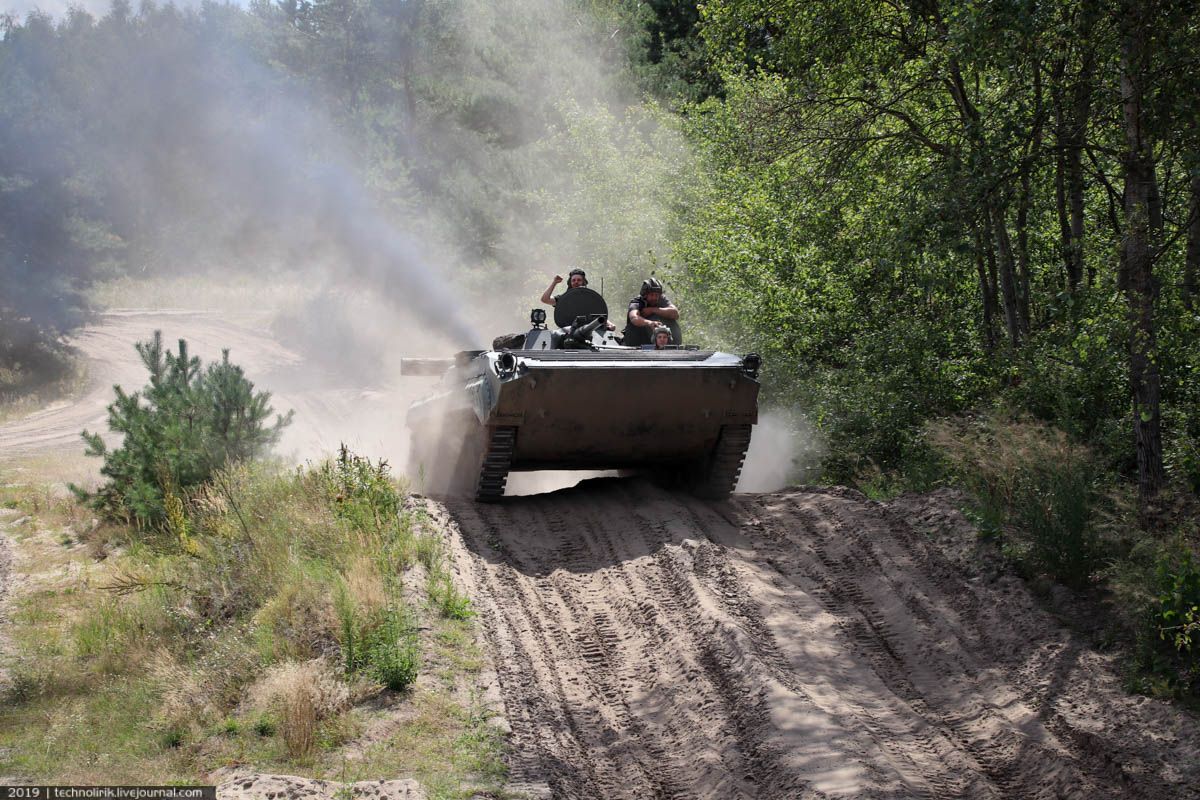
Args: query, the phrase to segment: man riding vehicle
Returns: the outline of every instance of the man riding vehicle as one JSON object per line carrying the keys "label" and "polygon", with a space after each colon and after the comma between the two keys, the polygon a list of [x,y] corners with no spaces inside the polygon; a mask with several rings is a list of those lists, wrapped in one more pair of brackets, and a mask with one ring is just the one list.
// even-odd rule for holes
{"label": "man riding vehicle", "polygon": [[664,350],[671,346],[673,342],[673,337],[670,329],[666,326],[660,325],[654,330],[653,341],[653,346],[655,350]]}
{"label": "man riding vehicle", "polygon": [[679,337],[675,332],[679,315],[678,309],[663,295],[663,285],[653,276],[642,282],[640,294],[630,301],[627,317],[628,322],[623,333],[623,344],[636,347],[652,344],[651,337],[654,330],[660,326],[665,326],[672,330],[673,338],[678,341]]}
{"label": "man riding vehicle", "polygon": [[[585,271],[579,268],[574,268],[568,274],[568,289],[580,288],[589,286]],[[547,288],[541,297],[541,302],[551,306],[555,306],[560,295],[556,296],[550,296],[556,286],[560,284],[563,280],[562,275],[555,275],[551,283]]]}
{"label": "man riding vehicle", "polygon": [[[585,288],[589,285],[585,271],[579,268],[573,268],[568,274],[568,292],[574,289]],[[563,295],[552,296],[551,294],[556,286],[563,281],[562,275],[556,275],[541,297],[541,302],[551,306],[557,306],[557,301]],[[615,326],[611,321],[604,324],[608,330],[615,330]]]}

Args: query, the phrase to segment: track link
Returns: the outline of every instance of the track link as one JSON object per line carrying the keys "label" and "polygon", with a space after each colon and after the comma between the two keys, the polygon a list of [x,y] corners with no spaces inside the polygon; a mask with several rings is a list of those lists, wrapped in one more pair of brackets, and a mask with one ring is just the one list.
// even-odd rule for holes
{"label": "track link", "polygon": [[507,478],[511,465],[517,430],[516,426],[496,426],[490,430],[490,436],[483,458],[475,495],[477,500],[483,502],[495,502],[503,496]]}
{"label": "track link", "polygon": [[748,424],[723,426],[705,473],[701,475],[693,490],[696,495],[708,499],[725,499],[735,489],[751,438],[752,426]]}

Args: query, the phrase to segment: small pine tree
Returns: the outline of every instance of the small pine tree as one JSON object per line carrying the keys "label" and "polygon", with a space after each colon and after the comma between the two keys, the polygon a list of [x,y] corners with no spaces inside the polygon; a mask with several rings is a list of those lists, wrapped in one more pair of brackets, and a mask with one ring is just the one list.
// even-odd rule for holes
{"label": "small pine tree", "polygon": [[106,516],[146,526],[160,526],[167,521],[167,508],[177,492],[203,483],[228,463],[253,459],[266,453],[278,440],[284,427],[291,423],[293,412],[275,416],[274,424],[267,424],[273,413],[268,392],[256,391],[239,366],[229,362],[229,351],[224,349],[222,360],[202,368],[199,358],[189,356],[186,340],[179,339],[178,355],[163,347],[161,332],[156,330],[152,341],[136,343],[136,348],[150,374],[150,382],[142,391],[129,394],[115,385],[116,400],[107,408],[109,429],[124,436],[120,446],[110,451],[98,433],[82,432],[88,455],[105,459],[100,472],[109,480],[93,494],[71,487],[81,497]]}

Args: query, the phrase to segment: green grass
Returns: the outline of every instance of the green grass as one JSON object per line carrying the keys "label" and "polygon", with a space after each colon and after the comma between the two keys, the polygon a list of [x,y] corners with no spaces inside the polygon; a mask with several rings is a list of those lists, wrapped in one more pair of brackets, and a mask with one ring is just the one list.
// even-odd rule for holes
{"label": "green grass", "polygon": [[88,683],[86,691],[69,692],[67,686],[22,701],[7,697],[0,709],[0,770],[4,775],[47,779],[60,784],[159,784],[194,779],[197,775],[186,751],[163,747],[161,732],[146,724],[157,708],[158,694],[151,680],[130,674]]}
{"label": "green grass", "polygon": [[504,746],[503,734],[489,719],[488,713],[477,704],[464,704],[445,689],[418,690],[412,700],[412,715],[396,730],[369,750],[360,765],[355,768],[355,781],[372,774],[412,775],[422,784],[431,800],[463,800],[481,792],[502,795],[506,772],[501,757]]}
{"label": "green grass", "polygon": [[[414,776],[437,798],[467,797],[480,786],[501,794],[503,740],[474,698],[482,660],[466,601],[449,578],[444,547],[428,516],[404,508],[402,488],[390,480],[386,467],[343,452],[338,459],[299,471],[262,464],[232,469],[185,500],[187,534],[91,525],[90,514],[52,492],[24,486],[0,496],[35,518],[18,538],[22,568],[31,574],[12,613],[12,682],[0,709],[0,773],[35,783],[149,783],[198,780],[212,769],[231,764],[337,780],[347,769],[347,748],[370,751],[352,780]],[[427,604],[405,605],[404,582],[430,578]],[[358,740],[386,714],[389,747]],[[287,669],[320,662],[319,678]],[[316,662],[333,651],[341,658]]]}

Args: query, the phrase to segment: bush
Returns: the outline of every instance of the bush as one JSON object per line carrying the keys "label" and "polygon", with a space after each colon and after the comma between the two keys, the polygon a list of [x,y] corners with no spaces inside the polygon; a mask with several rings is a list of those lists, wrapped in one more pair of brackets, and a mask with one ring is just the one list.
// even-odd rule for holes
{"label": "bush", "polygon": [[411,622],[405,614],[390,611],[375,631],[368,645],[367,661],[371,677],[393,691],[402,691],[410,686],[416,679],[419,667],[419,657],[416,639]]}
{"label": "bush", "polygon": [[375,561],[360,556],[352,561],[339,577],[334,605],[340,626],[340,643],[344,673],[348,675],[363,674],[394,690],[404,690],[416,679],[418,668],[418,655],[415,626],[394,582],[389,582]]}
{"label": "bush", "polygon": [[1154,581],[1155,595],[1149,606],[1147,634],[1143,642],[1143,665],[1155,673],[1167,676],[1169,685],[1181,693],[1200,691],[1200,567],[1191,551],[1183,544],[1170,549],[1159,558]]}
{"label": "bush", "polygon": [[[105,459],[101,472],[109,480],[93,495],[71,487],[105,516],[147,526],[177,528],[183,519],[179,494],[209,480],[222,466],[259,457],[278,441],[281,431],[291,421],[292,411],[268,424],[272,411],[269,392],[256,391],[239,366],[230,362],[228,349],[221,360],[202,369],[200,359],[188,356],[187,343],[180,339],[178,356],[163,348],[161,333],[156,331],[153,340],[135,345],[150,375],[150,383],[140,392],[129,394],[115,386],[117,400],[108,407],[109,428],[123,436],[122,446],[109,450],[98,433],[82,432],[88,455]],[[186,530],[172,530],[183,537]]]}
{"label": "bush", "polygon": [[1006,420],[993,416],[973,421],[947,421],[931,425],[929,439],[947,461],[967,490],[975,497],[982,530],[1003,537],[1006,550],[1022,566],[1032,572],[1044,574],[1075,588],[1088,584],[1103,554],[1093,521],[1097,498],[1097,469],[1088,449],[1071,443],[1063,433],[1040,423]]}

